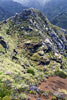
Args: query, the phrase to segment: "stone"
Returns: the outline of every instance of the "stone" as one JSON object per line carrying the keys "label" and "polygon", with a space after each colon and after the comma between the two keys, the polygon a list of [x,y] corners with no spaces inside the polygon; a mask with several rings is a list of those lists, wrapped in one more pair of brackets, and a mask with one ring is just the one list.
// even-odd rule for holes
{"label": "stone", "polygon": [[27,26],[28,27],[24,27],[23,30],[31,32],[32,30],[32,28]]}
{"label": "stone", "polygon": [[53,33],[49,33],[49,34],[52,39],[54,43],[55,41],[55,43],[60,50],[63,50],[64,49],[63,42],[58,36],[55,32]]}
{"label": "stone", "polygon": [[42,46],[42,43],[40,42],[38,43],[25,43],[25,47],[30,50],[31,54],[32,53],[36,52],[37,49]]}
{"label": "stone", "polygon": [[46,44],[48,48],[47,52],[49,52],[53,50],[53,46],[49,43],[46,43]]}
{"label": "stone", "polygon": [[18,52],[14,49],[13,48],[13,52],[14,56],[16,56]]}
{"label": "stone", "polygon": [[64,99],[65,98],[65,94],[60,92],[56,92],[55,91],[54,96],[56,96],[56,98],[60,99]]}
{"label": "stone", "polygon": [[40,65],[48,65],[50,62],[50,60],[45,56],[41,58],[39,64]]}
{"label": "stone", "polygon": [[19,59],[15,56],[12,56],[12,60],[17,60]]}
{"label": "stone", "polygon": [[31,86],[29,90],[30,90],[38,92],[39,90],[37,86]]}
{"label": "stone", "polygon": [[1,37],[0,35],[0,40],[3,39],[2,35]]}
{"label": "stone", "polygon": [[5,20],[2,22],[5,24],[8,22]]}
{"label": "stone", "polygon": [[46,27],[45,30],[48,31],[48,27]]}
{"label": "stone", "polygon": [[46,75],[43,76],[48,79],[48,76]]}
{"label": "stone", "polygon": [[58,53],[54,53],[56,54],[54,55],[58,57]]}
{"label": "stone", "polygon": [[47,38],[46,37],[45,42],[48,43],[52,44],[50,40]]}
{"label": "stone", "polygon": [[0,44],[6,49],[8,49],[8,45],[4,40],[0,40]]}
{"label": "stone", "polygon": [[12,72],[8,71],[7,70],[6,75],[11,75],[11,73]]}
{"label": "stone", "polygon": [[45,55],[44,54],[44,51],[40,51],[37,53],[41,56]]}

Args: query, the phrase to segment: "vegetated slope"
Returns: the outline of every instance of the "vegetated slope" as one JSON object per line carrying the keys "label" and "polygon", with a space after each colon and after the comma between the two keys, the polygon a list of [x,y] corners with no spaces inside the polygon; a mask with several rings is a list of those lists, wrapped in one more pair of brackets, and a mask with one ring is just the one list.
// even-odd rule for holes
{"label": "vegetated slope", "polygon": [[[12,17],[7,20],[0,23],[0,78],[1,82],[5,83],[5,84],[7,87],[7,89],[11,89],[13,91],[11,92],[10,92],[12,100],[15,100],[16,98],[20,100],[23,100],[23,98],[27,98],[26,95],[26,94],[31,93],[38,94],[39,96],[39,92],[36,91],[36,89],[33,91],[31,86],[37,85],[42,81],[44,81],[47,77],[48,76],[58,75],[61,77],[66,78],[67,76],[67,64],[66,60],[67,52],[67,47],[66,43],[67,35],[67,31],[51,24],[50,23],[46,17],[39,11],[35,9],[27,9],[22,11],[22,13],[15,15],[17,16]],[[7,93],[2,96],[1,94],[0,97],[2,97],[6,98],[5,96],[9,91]]]}
{"label": "vegetated slope", "polygon": [[53,19],[52,23],[60,27],[67,29],[67,12],[64,12],[58,15]]}
{"label": "vegetated slope", "polygon": [[4,20],[10,17],[15,15],[15,14],[20,12],[25,8],[27,7],[25,7],[19,3],[15,2],[12,0],[5,0],[7,1],[3,0],[0,0],[0,21]]}
{"label": "vegetated slope", "polygon": [[0,9],[0,20],[6,19],[8,15],[9,18],[10,17],[10,13],[6,12],[1,6]]}
{"label": "vegetated slope", "polygon": [[[38,99],[41,99],[41,100],[56,100],[55,94],[57,97],[59,97],[59,98],[61,97],[61,100],[63,100],[62,98],[64,98],[64,96],[63,93],[60,93],[60,90],[61,92],[67,92],[65,90],[67,90],[67,79],[63,79],[64,78],[58,77],[58,76],[49,77],[45,82],[41,82],[40,85],[38,87],[42,91],[44,91],[44,93],[41,94],[40,98],[37,98],[35,95],[32,94],[29,94],[30,97],[31,98],[31,100],[38,100]],[[52,97],[52,94],[54,94],[54,96]],[[63,97],[60,96],[63,95]],[[67,95],[66,95],[66,98],[67,98]],[[57,91],[59,91],[58,93]],[[64,99],[65,100],[65,99]]]}
{"label": "vegetated slope", "polygon": [[[67,12],[67,0],[58,0],[60,1],[56,0],[51,0],[45,4],[43,11],[51,22],[53,22],[53,20],[57,17],[55,16],[60,16],[58,15],[66,12]],[[63,27],[64,27],[66,25],[64,21],[63,22],[63,23],[60,23],[59,21],[60,26]],[[65,17],[64,15],[62,20],[67,19]],[[59,19],[58,18],[58,20],[59,20]],[[54,22],[54,24],[55,24],[55,23]],[[58,25],[58,24],[57,23],[57,25]],[[64,23],[64,26],[63,25]],[[65,27],[65,28],[66,28],[67,27]],[[67,20],[66,20],[66,21],[67,21]]]}

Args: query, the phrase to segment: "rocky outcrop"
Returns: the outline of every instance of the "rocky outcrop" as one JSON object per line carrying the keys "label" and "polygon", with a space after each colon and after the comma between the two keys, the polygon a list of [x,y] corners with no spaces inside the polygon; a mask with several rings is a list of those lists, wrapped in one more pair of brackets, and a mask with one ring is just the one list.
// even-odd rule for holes
{"label": "rocky outcrop", "polygon": [[0,43],[5,50],[6,51],[9,47],[7,43],[3,38],[3,37],[0,36]]}
{"label": "rocky outcrop", "polygon": [[36,52],[38,48],[42,46],[42,42],[38,42],[40,43],[25,43],[25,46],[29,51],[30,49],[30,53],[35,53]]}
{"label": "rocky outcrop", "polygon": [[0,40],[0,44],[6,49],[8,49],[8,45],[7,44],[4,40]]}
{"label": "rocky outcrop", "polygon": [[[0,75],[0,79],[2,79],[2,82],[6,82],[7,83],[7,87],[11,86],[12,87],[13,93],[11,96],[11,97],[15,97],[16,96],[18,100],[22,97],[22,100],[23,100],[23,97],[25,98],[27,93],[33,93],[39,96],[40,96],[38,92],[39,92],[37,85],[44,81],[46,81],[45,78],[47,78],[50,76],[52,76],[57,75],[61,77],[66,78],[67,76],[66,69],[67,71],[66,50],[66,31],[61,29],[61,28],[54,26],[51,24],[50,23],[46,17],[39,11],[35,9],[26,9],[20,14],[16,14],[16,16],[9,18],[11,19],[6,20],[6,23],[1,22],[0,24],[0,62],[0,68],[1,72]],[[45,92],[44,95],[43,93],[44,98],[49,94]],[[4,51],[4,49],[8,51],[6,53],[2,53],[1,51]],[[14,89],[15,90],[17,91],[14,92]],[[23,95],[23,91],[25,94]],[[44,76],[47,75],[46,77]],[[46,87],[48,88],[47,85]],[[6,98],[5,100],[7,100]]]}
{"label": "rocky outcrop", "polygon": [[55,43],[60,50],[64,50],[65,48],[63,41],[58,37],[59,36],[55,34],[57,33],[49,33],[49,34],[52,39],[54,43],[55,41]]}

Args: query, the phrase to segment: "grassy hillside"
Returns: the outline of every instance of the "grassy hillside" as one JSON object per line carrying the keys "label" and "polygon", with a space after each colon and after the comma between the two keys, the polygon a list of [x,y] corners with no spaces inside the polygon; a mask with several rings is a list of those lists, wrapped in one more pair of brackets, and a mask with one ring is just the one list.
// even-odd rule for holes
{"label": "grassy hillside", "polygon": [[[26,100],[27,96],[27,93],[33,93],[37,94],[37,92],[33,91],[30,90],[30,87],[35,85],[37,86],[40,82],[45,80],[46,78],[46,76],[53,76],[57,75],[61,77],[66,78],[67,76],[67,71],[66,52],[66,35],[65,33],[66,31],[59,28],[51,24],[50,23],[46,17],[39,11],[35,9],[26,9],[28,10],[24,10],[21,14],[17,14],[17,15],[8,19],[7,20],[0,23],[0,79],[2,84],[4,84],[4,82],[8,90],[7,93],[2,96],[1,94],[0,97],[4,100]],[[8,99],[3,99],[4,98],[10,98]],[[3,91],[5,89],[4,87]],[[2,92],[1,93],[2,95]],[[9,97],[6,97],[7,96]]]}

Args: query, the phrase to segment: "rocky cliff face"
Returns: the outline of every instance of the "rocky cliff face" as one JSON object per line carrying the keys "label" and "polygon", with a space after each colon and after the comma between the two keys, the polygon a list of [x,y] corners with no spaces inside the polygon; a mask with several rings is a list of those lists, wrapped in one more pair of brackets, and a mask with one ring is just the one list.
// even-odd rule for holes
{"label": "rocky cliff face", "polygon": [[[28,89],[27,93],[28,92],[30,91],[29,89],[30,85],[38,85],[40,81],[43,81],[46,76],[58,75],[64,78],[66,78],[67,76],[67,61],[66,63],[67,51],[67,31],[51,24],[45,16],[39,11],[35,9],[25,9],[27,10],[23,10],[23,12],[19,14],[16,14],[16,16],[10,18],[0,23],[0,67],[1,73],[0,78],[2,81],[3,82],[7,83],[7,87],[10,86],[12,87],[13,91],[17,90],[16,91],[12,97],[15,98],[16,96],[16,92],[20,91],[19,92],[17,96],[18,99],[19,97],[20,99],[22,90],[26,93],[26,89]],[[19,94],[20,92],[20,96]]]}

